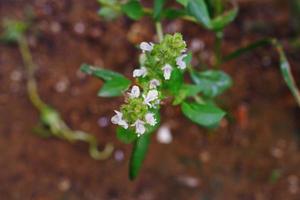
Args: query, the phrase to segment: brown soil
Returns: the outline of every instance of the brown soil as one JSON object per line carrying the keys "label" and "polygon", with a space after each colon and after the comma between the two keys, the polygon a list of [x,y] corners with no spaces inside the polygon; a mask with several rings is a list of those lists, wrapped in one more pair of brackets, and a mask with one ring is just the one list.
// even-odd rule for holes
{"label": "brown soil", "polygon": [[[118,108],[123,99],[105,99],[96,97],[96,93],[101,85],[101,81],[81,75],[78,71],[80,64],[84,62],[98,65],[124,73],[128,78],[137,62],[138,50],[133,46],[143,40],[153,40],[154,29],[148,19],[135,23],[125,18],[109,23],[102,21],[96,14],[98,7],[96,1],[76,0],[63,0],[59,1],[45,0],[38,1],[30,0],[2,0],[0,4],[0,18],[21,18],[29,5],[37,15],[32,28],[39,30],[38,34],[32,33],[28,36],[35,61],[39,68],[37,75],[40,93],[44,100],[60,110],[64,118],[72,128],[88,131],[96,135],[101,146],[112,141],[119,155],[122,151],[125,156],[123,160],[116,160],[114,156],[104,161],[96,161],[90,158],[85,144],[72,144],[56,139],[42,139],[31,133],[38,120],[37,112],[26,98],[24,70],[20,56],[15,46],[0,45],[0,196],[0,200],[68,200],[129,199],[150,200],[154,199],[249,200],[265,200],[300,199],[300,185],[299,126],[299,111],[280,75],[275,53],[269,48],[264,48],[224,65],[224,70],[232,76],[235,85],[218,101],[231,114],[217,131],[208,131],[193,124],[181,115],[178,108],[165,106],[162,112],[163,122],[171,127],[174,139],[170,145],[159,144],[154,136],[151,146],[139,178],[133,182],[128,181],[127,172],[128,161],[130,154],[130,145],[124,145],[116,140],[114,126],[110,124],[104,127],[98,125],[99,118],[108,119],[113,114],[112,110]],[[226,31],[224,52],[228,52],[256,39],[271,35],[280,39],[286,44],[293,35],[289,20],[287,2],[281,1],[240,0],[241,9],[239,17]],[[194,53],[209,61],[211,53],[213,38],[212,34],[193,24],[179,21],[165,23],[166,30],[172,32],[177,31],[182,32],[189,45],[197,38],[205,42],[204,50]],[[285,45],[297,79],[300,80],[300,59],[297,55],[297,50]]]}

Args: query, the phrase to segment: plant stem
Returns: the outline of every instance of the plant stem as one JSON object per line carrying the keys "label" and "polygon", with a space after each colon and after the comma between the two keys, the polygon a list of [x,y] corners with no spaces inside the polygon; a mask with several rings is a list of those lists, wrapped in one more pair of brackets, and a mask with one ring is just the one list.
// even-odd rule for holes
{"label": "plant stem", "polygon": [[33,105],[40,111],[41,111],[47,106],[41,99],[38,94],[37,89],[37,85],[35,80],[34,77],[35,66],[33,62],[29,47],[27,41],[24,37],[22,37],[18,40],[18,44],[22,59],[26,68],[27,74],[27,90],[29,98]]}
{"label": "plant stem", "polygon": [[221,30],[222,31],[215,32],[215,42],[214,47],[215,59],[214,68],[219,68],[219,67],[222,62],[222,48],[221,50],[222,45],[223,35],[223,31]]}
{"label": "plant stem", "polygon": [[[109,158],[113,151],[113,145],[107,143],[103,151],[98,151],[98,145],[96,137],[82,131],[74,131],[70,129],[60,117],[59,117],[52,121],[48,122],[47,126],[49,126],[51,132],[54,136],[70,141],[68,142],[81,141],[89,143],[89,152],[92,158],[99,160],[103,160]],[[27,93],[32,104],[39,110],[40,114],[51,109],[47,104],[42,101],[38,94],[37,88],[37,84],[34,77],[35,67],[29,47],[27,41],[25,37],[21,37],[18,41],[18,44],[22,59],[23,60],[27,75]],[[54,109],[53,112],[57,112]]]}
{"label": "plant stem", "polygon": [[215,16],[217,16],[221,14],[223,10],[223,7],[222,0],[215,0]]}
{"label": "plant stem", "polygon": [[162,41],[164,36],[163,35],[162,25],[161,22],[157,22],[155,23],[156,29],[156,30],[159,41],[160,43]]}

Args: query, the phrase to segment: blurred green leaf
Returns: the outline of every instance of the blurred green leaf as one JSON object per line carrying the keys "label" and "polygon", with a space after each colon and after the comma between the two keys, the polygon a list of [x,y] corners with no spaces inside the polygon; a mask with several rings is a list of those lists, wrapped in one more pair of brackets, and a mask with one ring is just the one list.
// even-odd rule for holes
{"label": "blurred green leaf", "polygon": [[118,127],[117,130],[117,138],[122,142],[126,144],[132,143],[133,142],[137,139],[137,135],[133,130],[129,129],[125,129],[121,127]]}
{"label": "blurred green leaf", "polygon": [[116,78],[115,78],[109,81],[105,82],[101,89],[99,90],[98,95],[98,96],[103,97],[113,97],[120,96],[128,89],[130,85],[130,81],[128,79],[120,77]]}
{"label": "blurred green leaf", "polygon": [[82,64],[80,68],[80,70],[84,73],[91,75],[106,81],[109,81],[116,78],[124,78],[126,79],[122,74],[109,70],[103,68],[97,67],[95,67],[91,65],[86,64]]}
{"label": "blurred green leaf", "polygon": [[144,14],[143,8],[139,1],[132,0],[127,3],[123,4],[122,7],[121,6],[123,12],[130,18],[134,20],[139,20]]}
{"label": "blurred green leaf", "polygon": [[164,88],[170,91],[172,93],[170,94],[176,95],[178,90],[180,89],[182,84],[183,84],[183,77],[182,72],[181,70],[177,68],[173,68],[173,69],[170,80],[166,81],[164,84]]}
{"label": "blurred green leaf", "polygon": [[208,10],[206,4],[204,0],[189,0],[187,6],[187,10],[188,14],[196,18],[197,21],[203,24],[206,28],[210,29],[211,27],[211,21]]}
{"label": "blurred green leaf", "polygon": [[120,14],[120,12],[118,12],[115,10],[109,7],[101,7],[98,12],[98,15],[102,17],[107,20],[113,20],[117,18]]}
{"label": "blurred green leaf", "polygon": [[183,10],[170,8],[169,9],[165,9],[162,14],[162,18],[165,18],[171,20],[178,18],[185,15],[187,13]]}
{"label": "blurred green leaf", "polygon": [[134,180],[137,176],[141,168],[141,167],[146,155],[150,141],[150,134],[145,134],[139,137],[138,137],[134,144],[131,156],[129,167],[129,178],[132,180]]}
{"label": "blurred green leaf", "polygon": [[131,83],[132,82],[122,75],[116,72],[101,68],[97,68],[87,64],[82,64],[80,68],[82,72],[92,75],[105,81],[105,82],[103,86],[100,90],[99,89],[98,96],[105,97],[114,97],[122,95],[122,93],[128,89]]}
{"label": "blurred green leaf", "polygon": [[217,16],[216,18],[212,19],[211,24],[212,29],[215,31],[221,30],[226,26],[232,22],[236,17],[238,13],[238,9],[236,8],[235,8],[231,10],[226,12],[221,15]]}
{"label": "blurred green leaf", "polygon": [[188,52],[186,58],[185,56],[183,60],[186,64],[186,66],[189,66],[191,64],[192,58],[192,53],[190,52]]}
{"label": "blurred green leaf", "polygon": [[271,44],[270,39],[266,38],[268,39],[265,39],[259,40],[248,45],[244,47],[238,49],[232,52],[225,56],[224,55],[223,61],[226,62],[241,56],[242,55],[246,53],[250,52],[255,49],[257,48]]}
{"label": "blurred green leaf", "polygon": [[182,5],[186,7],[188,3],[189,0],[177,0],[175,1]]}
{"label": "blurred green leaf", "polygon": [[162,14],[163,8],[165,4],[166,0],[154,0],[153,13],[153,17],[155,21],[160,21]]}
{"label": "blurred green leaf", "polygon": [[174,98],[173,105],[178,105],[182,103],[187,97],[191,97],[196,95],[203,89],[197,85],[187,84],[183,84],[182,86],[175,97]]}
{"label": "blurred green leaf", "polygon": [[209,128],[217,125],[225,115],[225,112],[219,108],[214,105],[210,104],[204,104],[192,103],[184,102],[181,104],[181,108],[184,115],[192,121],[198,124]]}
{"label": "blurred green leaf", "polygon": [[22,21],[10,20],[3,20],[3,24],[2,25],[4,30],[0,37],[0,40],[6,42],[17,42],[23,35],[27,30],[29,25]]}
{"label": "blurred green leaf", "polygon": [[232,86],[232,80],[229,75],[228,76],[225,72],[218,70],[206,70],[208,71],[200,72],[192,71],[191,73],[191,77],[194,83],[198,85],[201,89],[201,93],[202,92],[204,96],[211,98],[219,95]]}
{"label": "blurred green leaf", "polygon": [[280,65],[281,72],[284,79],[291,92],[295,98],[299,106],[300,106],[300,93],[298,88],[297,87],[296,83],[292,74],[290,65],[287,59],[283,49],[282,47],[277,40],[272,40],[272,43],[275,47],[279,55]]}

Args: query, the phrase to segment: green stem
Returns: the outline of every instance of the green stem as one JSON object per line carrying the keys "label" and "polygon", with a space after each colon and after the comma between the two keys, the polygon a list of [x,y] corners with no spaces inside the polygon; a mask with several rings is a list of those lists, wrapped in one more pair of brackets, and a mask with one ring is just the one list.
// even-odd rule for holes
{"label": "green stem", "polygon": [[[27,41],[25,37],[21,37],[18,41],[18,44],[22,59],[23,60],[27,75],[27,91],[29,98],[32,103],[39,111],[43,115],[42,113],[50,113],[50,120],[48,120],[46,125],[50,127],[50,130],[53,135],[59,138],[64,139],[70,142],[81,141],[89,143],[89,152],[92,158],[98,160],[102,160],[106,159],[112,155],[113,149],[113,144],[107,144],[103,151],[99,151],[96,138],[92,135],[89,134],[82,131],[75,131],[71,130],[59,116],[59,114],[55,114],[57,112],[49,107],[49,106],[42,101],[38,94],[37,88],[37,84],[34,77],[35,67],[29,47]],[[51,116],[54,113],[54,117]]]}
{"label": "green stem", "polygon": [[161,22],[157,22],[155,23],[156,29],[156,30],[159,41],[160,43],[162,41],[164,36],[163,35],[162,25]]}
{"label": "green stem", "polygon": [[217,31],[219,32],[215,32],[215,42],[214,46],[215,60],[214,68],[219,68],[220,64],[221,66],[222,60],[222,45],[223,35],[223,31]]}
{"label": "green stem", "polygon": [[41,111],[47,106],[41,99],[38,94],[37,90],[37,86],[36,82],[34,78],[35,65],[34,65],[32,57],[30,51],[27,41],[24,37],[23,37],[18,40],[18,44],[22,59],[26,68],[27,74],[27,90],[29,98],[33,105],[40,111]]}
{"label": "green stem", "polygon": [[221,14],[223,10],[223,7],[222,0],[215,0],[215,16],[217,16]]}

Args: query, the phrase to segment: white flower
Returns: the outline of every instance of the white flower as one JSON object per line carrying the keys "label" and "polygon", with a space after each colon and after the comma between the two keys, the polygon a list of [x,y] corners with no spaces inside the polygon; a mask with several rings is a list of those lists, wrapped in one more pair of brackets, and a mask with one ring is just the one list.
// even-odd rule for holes
{"label": "white flower", "polygon": [[158,97],[158,91],[156,90],[150,90],[146,96],[144,96],[144,103],[149,106],[151,107],[153,106],[149,103],[157,99]]}
{"label": "white flower", "polygon": [[146,51],[151,52],[153,48],[154,44],[150,42],[151,43],[143,42],[140,44],[140,48],[143,52],[144,54],[145,52]]}
{"label": "white flower", "polygon": [[131,126],[135,126],[136,132],[138,135],[139,136],[145,133],[146,130],[144,124],[146,123],[144,121],[137,119],[139,120],[135,120],[137,121]]}
{"label": "white flower", "polygon": [[148,113],[145,115],[145,119],[146,123],[151,125],[152,126],[153,126],[157,123],[153,113]]}
{"label": "white flower", "polygon": [[140,90],[138,86],[134,85],[131,90],[132,91],[128,93],[131,99],[132,98],[138,98],[140,95]]}
{"label": "white flower", "polygon": [[172,70],[173,70],[171,65],[169,64],[165,64],[163,68],[162,67],[163,71],[165,80],[169,80],[171,75]]}
{"label": "white flower", "polygon": [[187,55],[188,54],[184,54],[176,58],[176,64],[177,64],[179,69],[183,69],[182,70],[186,68],[186,64],[184,60],[183,60]]}
{"label": "white flower", "polygon": [[154,89],[158,86],[160,85],[160,81],[156,79],[152,79],[150,82],[150,86],[149,84],[150,89]]}
{"label": "white flower", "polygon": [[120,112],[115,110],[116,115],[115,115],[111,118],[111,122],[114,124],[120,125],[121,126],[126,129],[128,128],[128,123],[124,120],[123,119],[123,114]]}
{"label": "white flower", "polygon": [[133,77],[142,77],[140,76],[145,77],[147,74],[147,69],[144,67],[139,68],[141,69],[135,69],[133,72]]}

